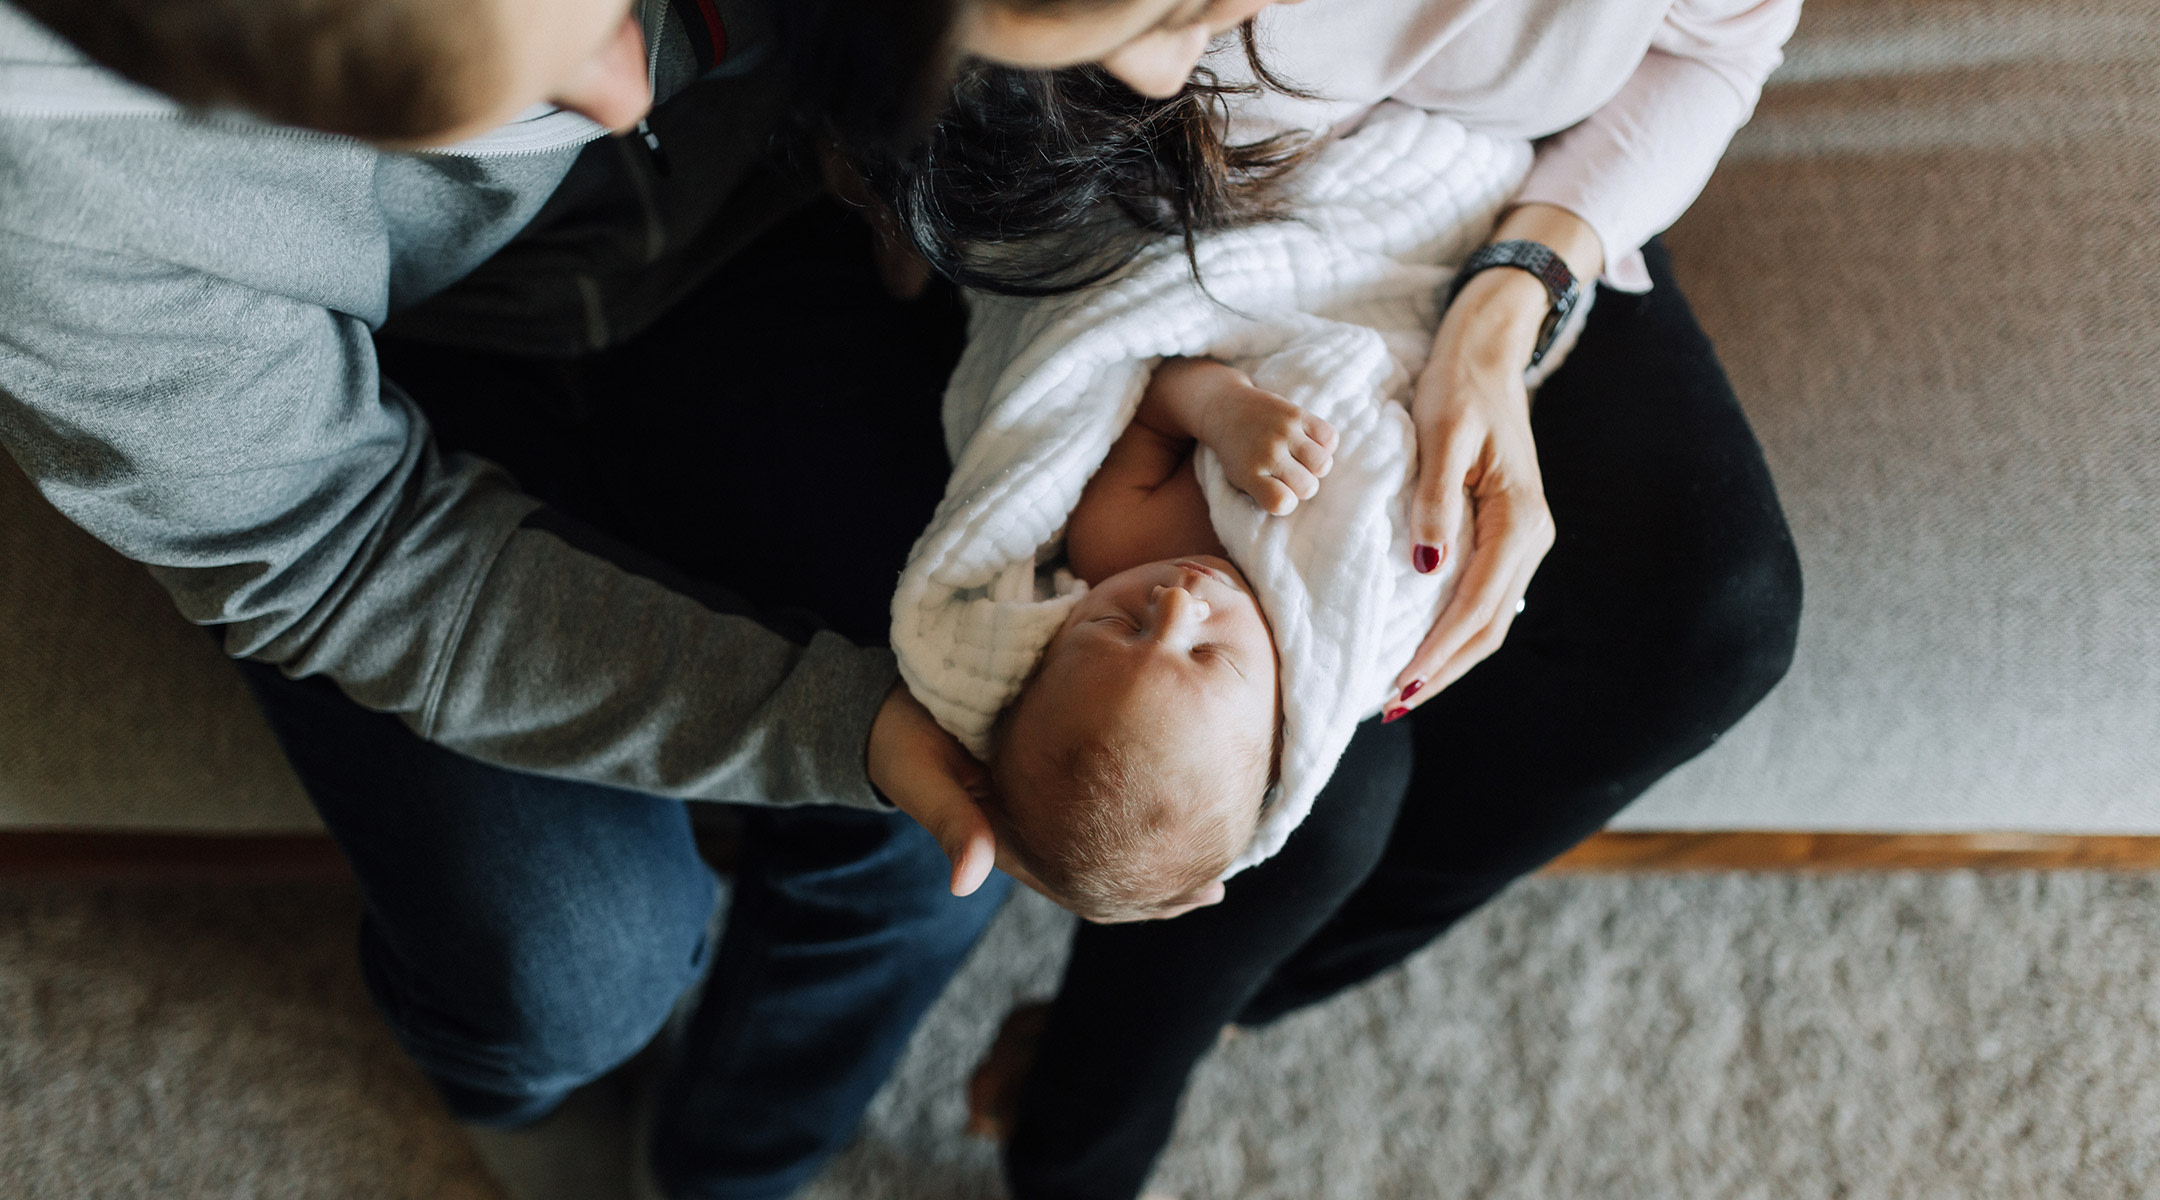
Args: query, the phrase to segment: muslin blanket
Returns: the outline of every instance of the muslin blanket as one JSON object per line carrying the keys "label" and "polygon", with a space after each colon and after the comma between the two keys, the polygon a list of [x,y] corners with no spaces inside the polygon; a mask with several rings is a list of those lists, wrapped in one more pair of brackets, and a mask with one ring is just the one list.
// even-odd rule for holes
{"label": "muslin blanket", "polygon": [[909,688],[974,754],[987,758],[993,722],[1018,692],[1084,587],[1059,567],[1064,527],[1085,484],[1132,417],[1154,367],[1165,356],[1213,355],[1247,371],[1255,382],[1333,423],[1340,436],[1332,467],[1316,496],[1285,517],[1271,517],[1227,483],[1217,460],[1203,449],[1196,461],[1216,532],[1259,596],[1279,653],[1283,732],[1282,766],[1254,839],[1229,875],[1273,855],[1309,811],[1360,720],[1376,712],[1438,612],[1454,563],[1431,576],[1414,573],[1404,517],[1415,474],[1415,437],[1406,406],[1436,323],[1437,289],[1487,234],[1532,162],[1528,143],[1476,134],[1450,119],[1384,104],[1355,131],[1322,147],[1299,171],[1290,219],[1208,236],[1198,246],[1199,284],[1174,242],[1153,247],[1107,284],[1048,301],[972,296],[971,339],[944,398],[943,425],[956,468],[930,527],[914,548],[895,595],[892,643]]}

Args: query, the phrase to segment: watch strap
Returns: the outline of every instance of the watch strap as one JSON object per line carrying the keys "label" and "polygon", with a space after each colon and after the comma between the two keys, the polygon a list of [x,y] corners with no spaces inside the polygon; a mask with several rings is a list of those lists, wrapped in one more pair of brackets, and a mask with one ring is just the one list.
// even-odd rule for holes
{"label": "watch strap", "polygon": [[1470,256],[1456,273],[1450,285],[1442,311],[1451,305],[1469,280],[1482,271],[1497,267],[1513,267],[1530,273],[1545,286],[1550,300],[1550,307],[1541,328],[1528,365],[1534,367],[1540,363],[1580,300],[1580,285],[1562,257],[1550,247],[1535,241],[1515,239],[1485,245]]}

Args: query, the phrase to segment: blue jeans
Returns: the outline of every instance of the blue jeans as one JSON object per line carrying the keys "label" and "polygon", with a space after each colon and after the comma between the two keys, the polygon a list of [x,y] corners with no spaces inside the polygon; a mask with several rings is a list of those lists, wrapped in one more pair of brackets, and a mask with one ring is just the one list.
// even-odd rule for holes
{"label": "blue jeans", "polygon": [[[786,1196],[845,1142],[915,1026],[989,920],[1006,890],[1002,875],[964,901],[947,894],[948,864],[932,838],[902,814],[839,808],[744,808],[746,831],[726,930],[717,948],[704,944],[716,883],[696,854],[684,803],[493,768],[422,742],[396,719],[363,711],[322,681],[295,683],[260,665],[241,668],[367,896],[361,951],[369,987],[397,1036],[462,1120],[498,1126],[522,1125],[642,1048],[712,956],[711,982],[691,1020],[655,1117],[654,1168],[674,1195],[701,1200]],[[844,208],[826,204],[777,227],[625,345],[561,362],[383,337],[380,364],[427,412],[440,445],[493,458],[581,533],[589,552],[643,557],[640,574],[725,590],[762,612],[801,611],[865,645],[885,641],[893,580],[938,502],[948,470],[936,413],[945,380],[959,352],[965,313],[949,288],[903,304],[883,294],[865,226]]]}
{"label": "blue jeans", "polygon": [[749,809],[731,910],[718,948],[707,944],[717,882],[696,852],[684,802],[499,769],[425,743],[394,718],[366,711],[320,680],[292,682],[271,668],[244,662],[240,668],[366,895],[360,951],[367,985],[390,1027],[460,1120],[504,1128],[531,1122],[644,1047],[713,957],[711,980],[662,1089],[653,1146],[655,1172],[674,1195],[721,1200],[788,1196],[847,1140],[917,1023],[985,927],[1005,893],[1002,875],[969,899],[947,894],[948,863],[933,839],[905,815],[843,808]]}

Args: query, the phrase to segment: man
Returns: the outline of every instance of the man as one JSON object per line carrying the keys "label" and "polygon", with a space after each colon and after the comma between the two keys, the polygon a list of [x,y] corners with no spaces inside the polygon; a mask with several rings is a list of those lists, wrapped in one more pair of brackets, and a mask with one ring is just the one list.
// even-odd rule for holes
{"label": "man", "polygon": [[[772,567],[754,547],[699,579],[679,565],[708,547],[632,463],[556,462],[581,433],[626,447],[715,432],[614,407],[695,387],[703,415],[772,402],[794,361],[711,361],[690,334],[732,302],[718,272],[812,191],[770,153],[786,109],[774,32],[751,0],[548,0],[477,5],[38,1],[0,14],[0,442],[64,514],[152,571],[188,618],[219,632],[367,893],[362,964],[384,1017],[460,1119],[495,1130],[528,1126],[647,1044],[704,974],[712,981],[684,1018],[653,1121],[652,1169],[671,1196],[784,1197],[836,1149],[1001,898],[965,790],[975,778],[965,757],[907,697],[868,617],[839,633],[770,606],[848,592],[832,577],[751,595]],[[831,314],[868,361],[830,386],[933,406],[954,317],[853,294]],[[716,885],[695,852],[684,800],[751,801],[725,937],[706,944]],[[705,526],[723,549],[751,526],[784,525],[801,505],[747,508],[740,480]],[[807,272],[761,266],[779,311],[818,310],[830,265]],[[251,107],[340,137],[175,105],[91,58],[203,104]],[[867,426],[842,453],[871,466],[899,434]],[[778,452],[716,437],[699,446],[716,465]],[[445,421],[461,443],[513,461],[526,486],[434,434]],[[838,235],[812,217],[790,243],[829,247]]]}

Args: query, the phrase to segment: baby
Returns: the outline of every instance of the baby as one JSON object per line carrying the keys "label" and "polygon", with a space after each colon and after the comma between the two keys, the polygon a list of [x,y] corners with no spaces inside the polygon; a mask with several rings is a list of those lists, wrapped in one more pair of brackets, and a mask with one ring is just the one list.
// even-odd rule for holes
{"label": "baby", "polygon": [[1220,457],[1226,478],[1269,514],[1284,515],[1315,494],[1335,450],[1335,429],[1225,364],[1207,359],[1172,359],[1157,368],[1133,420],[1114,443],[1069,517],[1066,545],[1071,571],[1089,585],[994,731],[990,812],[1002,845],[1061,903],[1093,921],[1130,920],[1159,911],[1217,879],[1251,840],[1279,759],[1280,707],[1275,642],[1253,591],[1216,536],[1192,459],[1200,443]]}

